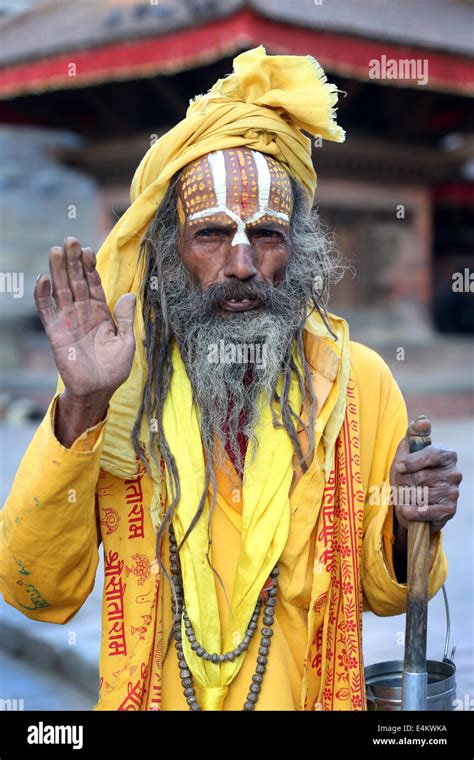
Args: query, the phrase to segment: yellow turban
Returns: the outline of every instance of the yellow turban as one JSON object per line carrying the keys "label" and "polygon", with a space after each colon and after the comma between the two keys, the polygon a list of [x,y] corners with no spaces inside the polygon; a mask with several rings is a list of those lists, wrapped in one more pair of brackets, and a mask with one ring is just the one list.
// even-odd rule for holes
{"label": "yellow turban", "polygon": [[[207,94],[196,98],[191,102],[185,118],[156,142],[146,153],[135,173],[131,187],[131,206],[111,231],[98,253],[97,264],[111,310],[123,293],[132,292],[139,297],[144,272],[137,262],[139,245],[158,208],[172,177],[190,162],[212,151],[244,146],[270,155],[283,164],[305,189],[311,203],[316,185],[316,176],[311,159],[311,141],[301,130],[341,143],[345,137],[344,131],[335,121],[337,86],[328,83],[325,73],[317,61],[310,56],[266,55],[265,49],[261,46],[238,55],[234,61],[234,72],[216,83]],[[120,477],[130,477],[135,471],[134,454],[130,436],[141,397],[147,369],[142,346],[144,330],[141,306],[138,302],[135,320],[137,349],[131,374],[126,383],[115,393],[110,406],[110,417],[106,430],[102,462],[103,468]]]}

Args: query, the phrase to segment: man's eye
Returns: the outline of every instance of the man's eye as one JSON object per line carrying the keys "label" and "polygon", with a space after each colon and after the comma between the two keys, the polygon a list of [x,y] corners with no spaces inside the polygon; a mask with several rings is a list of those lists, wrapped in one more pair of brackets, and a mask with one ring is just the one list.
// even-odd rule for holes
{"label": "man's eye", "polygon": [[277,238],[281,237],[281,233],[276,230],[268,228],[262,228],[256,231],[257,236],[267,238]]}
{"label": "man's eye", "polygon": [[217,235],[222,234],[222,230],[218,228],[214,228],[208,227],[210,228],[204,228],[197,231],[196,235],[199,237],[209,237]]}

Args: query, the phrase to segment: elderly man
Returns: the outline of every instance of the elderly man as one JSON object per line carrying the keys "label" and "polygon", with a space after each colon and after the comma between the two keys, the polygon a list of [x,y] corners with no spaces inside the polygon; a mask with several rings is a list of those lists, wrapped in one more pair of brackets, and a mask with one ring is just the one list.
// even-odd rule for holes
{"label": "elderly man", "polygon": [[[39,276],[34,294],[62,382],[23,460],[3,512],[1,589],[7,601],[32,619],[58,623],[70,622],[94,586],[100,541],[105,565],[99,710],[366,710],[361,640],[363,608],[382,616],[401,613],[406,607],[406,541],[408,520],[431,521],[429,596],[437,593],[447,574],[439,530],[455,512],[459,479],[454,452],[433,446],[408,454],[406,406],[390,371],[375,352],[349,340],[347,322],[325,311],[329,285],[339,277],[338,261],[310,213],[315,184],[310,141],[301,130],[340,142],[345,134],[333,120],[337,93],[315,60],[308,57],[269,56],[260,48],[238,56],[232,74],[190,105],[185,119],[150,148],[135,174],[129,210],[114,228],[97,257],[72,237],[50,251],[51,278]],[[422,503],[393,498],[406,489],[427,495]],[[417,423],[419,432],[429,432],[427,420]]]}

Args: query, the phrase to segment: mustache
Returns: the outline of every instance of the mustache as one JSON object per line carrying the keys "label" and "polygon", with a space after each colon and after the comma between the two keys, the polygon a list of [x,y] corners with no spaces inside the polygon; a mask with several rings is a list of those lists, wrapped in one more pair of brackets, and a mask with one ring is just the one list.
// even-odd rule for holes
{"label": "mustache", "polygon": [[275,287],[263,282],[244,282],[236,280],[235,282],[230,282],[213,284],[207,287],[201,294],[203,306],[209,311],[213,311],[218,308],[225,302],[233,299],[238,300],[246,299],[259,301],[263,307],[267,308],[271,307],[276,297]]}

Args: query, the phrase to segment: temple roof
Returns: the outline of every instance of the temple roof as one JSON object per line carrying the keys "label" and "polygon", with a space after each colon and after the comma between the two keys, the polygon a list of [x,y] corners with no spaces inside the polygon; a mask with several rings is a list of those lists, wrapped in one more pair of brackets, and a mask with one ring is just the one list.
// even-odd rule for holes
{"label": "temple roof", "polygon": [[313,0],[206,0],[160,0],[159,4],[134,0],[82,0],[78,3],[67,0],[44,0],[24,12],[0,21],[1,48],[0,53],[0,65],[49,56],[61,52],[88,49],[114,42],[164,34],[229,16],[240,9],[252,9],[263,16],[308,28],[336,31],[358,36],[471,55],[474,51],[474,10],[470,2],[458,0],[393,0],[386,2],[379,0],[349,0],[317,3]]}
{"label": "temple roof", "polygon": [[[0,20],[0,98],[6,99],[20,95],[173,73],[197,67],[261,44],[271,53],[312,54],[329,71],[364,81],[369,79],[369,61],[383,56],[409,60],[429,58],[430,75],[427,89],[466,94],[474,91],[473,56],[474,48],[474,8],[468,0],[308,0],[162,0],[158,2],[135,0],[41,0],[26,11]],[[406,87],[417,86],[411,81],[388,81],[384,84]]]}

